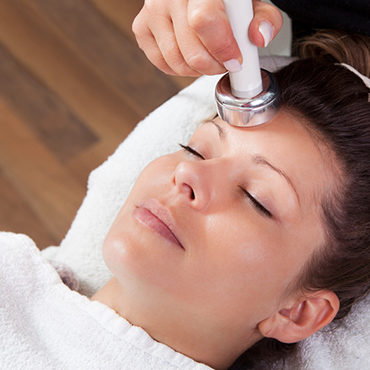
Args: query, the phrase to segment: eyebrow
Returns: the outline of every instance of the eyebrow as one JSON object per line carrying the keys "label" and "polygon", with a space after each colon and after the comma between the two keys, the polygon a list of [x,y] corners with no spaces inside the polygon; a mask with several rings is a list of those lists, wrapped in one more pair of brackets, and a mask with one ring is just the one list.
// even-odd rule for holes
{"label": "eyebrow", "polygon": [[[300,199],[295,187],[293,183],[289,177],[285,172],[271,164],[266,158],[260,155],[253,155],[252,158],[253,162],[259,165],[262,165],[268,167],[276,172],[286,180],[294,192],[297,198],[299,205],[300,203]],[[213,120],[209,121],[209,122],[213,124],[218,130],[219,137],[221,141],[225,141],[226,135],[226,133],[224,129]]]}

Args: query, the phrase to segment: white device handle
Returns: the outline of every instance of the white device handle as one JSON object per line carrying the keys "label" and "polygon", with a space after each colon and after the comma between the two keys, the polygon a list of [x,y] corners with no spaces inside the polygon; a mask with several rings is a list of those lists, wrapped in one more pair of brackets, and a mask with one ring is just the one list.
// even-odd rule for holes
{"label": "white device handle", "polygon": [[248,35],[249,26],[253,17],[253,13],[252,0],[224,0],[226,12],[230,22],[233,33],[243,57],[242,70],[239,72],[230,73],[230,79],[231,91],[234,96],[242,98],[251,98],[259,94],[262,90],[262,81],[257,47],[250,42]]}

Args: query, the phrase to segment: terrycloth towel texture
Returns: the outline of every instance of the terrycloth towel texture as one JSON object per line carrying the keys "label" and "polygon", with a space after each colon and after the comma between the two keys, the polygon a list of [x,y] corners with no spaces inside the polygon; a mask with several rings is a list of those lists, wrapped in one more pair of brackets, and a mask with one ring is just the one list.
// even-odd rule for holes
{"label": "terrycloth towel texture", "polygon": [[0,232],[0,369],[8,370],[51,369],[55,370],[80,369],[92,370],[97,369],[144,369],[186,369],[203,370],[211,368],[196,362],[165,345],[155,341],[141,328],[133,326],[107,306],[83,296],[64,285],[55,270],[41,254],[31,239],[24,235]]}
{"label": "terrycloth towel texture", "polygon": [[[48,258],[68,265],[77,275],[80,285],[79,291],[90,296],[112,276],[103,263],[101,251],[104,238],[121,206],[124,202],[132,185],[140,172],[150,161],[161,155],[178,150],[178,143],[186,143],[195,129],[201,121],[215,114],[214,87],[221,76],[207,76],[200,79],[158,108],[143,120],[108,160],[90,174],[87,194],[69,231],[59,247],[50,247],[41,252]],[[345,322],[345,326],[334,333],[321,332],[304,342],[298,355],[287,362],[287,369],[300,369],[329,370],[370,369],[370,346],[365,342],[370,336],[370,311],[369,307],[370,299],[368,296],[351,314]],[[281,57],[262,58],[261,65],[271,71],[289,63],[292,59]],[[281,369],[283,365],[279,364],[277,368]]]}

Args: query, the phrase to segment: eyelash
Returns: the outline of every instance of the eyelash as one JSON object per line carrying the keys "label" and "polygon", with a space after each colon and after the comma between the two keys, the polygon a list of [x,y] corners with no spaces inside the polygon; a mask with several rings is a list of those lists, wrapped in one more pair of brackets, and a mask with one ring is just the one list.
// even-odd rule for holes
{"label": "eyelash", "polygon": [[[267,209],[260,203],[246,190],[241,186],[238,186],[241,190],[247,197],[252,203],[255,208],[265,216],[272,218],[273,216],[269,210]],[[205,161],[205,158],[191,147],[187,145],[185,145],[179,144],[181,148],[195,156],[200,158]]]}
{"label": "eyelash", "polygon": [[206,159],[201,155],[201,154],[196,151],[191,147],[186,145],[180,144],[179,144],[181,148],[185,149],[184,150],[189,152],[195,156],[200,158],[204,160]]}

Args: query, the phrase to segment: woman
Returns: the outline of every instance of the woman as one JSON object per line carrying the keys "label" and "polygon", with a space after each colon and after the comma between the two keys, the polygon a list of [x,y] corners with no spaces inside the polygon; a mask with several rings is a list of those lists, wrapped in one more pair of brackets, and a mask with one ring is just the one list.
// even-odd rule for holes
{"label": "woman", "polygon": [[[320,58],[297,61],[275,74],[282,91],[280,112],[270,123],[246,130],[229,126],[217,118],[200,127],[183,150],[160,158],[150,164],[141,174],[106,238],[103,249],[105,261],[115,277],[93,297],[110,306],[129,321],[147,329],[153,338],[196,360],[217,368],[230,367],[240,355],[253,346],[254,353],[260,350],[262,338],[272,338],[284,343],[295,343],[309,336],[336,318],[344,317],[353,302],[369,290],[369,225],[370,193],[368,187],[370,172],[370,116],[368,90],[360,78],[343,66],[334,64],[331,55]],[[369,59],[369,44],[366,49],[353,55],[366,69]],[[248,350],[239,363],[251,356]],[[317,48],[317,40],[312,44]]]}
{"label": "woman", "polygon": [[[98,312],[105,318],[112,309],[132,324],[141,327],[155,340],[175,350],[176,354],[216,368],[243,367],[264,351],[273,354],[269,344],[294,343],[312,334],[336,318],[340,319],[348,313],[352,304],[369,291],[370,234],[369,227],[370,193],[368,187],[370,176],[370,113],[368,99],[369,90],[358,76],[342,65],[337,65],[328,54],[320,58],[296,61],[275,74],[282,92],[280,112],[267,124],[249,129],[232,127],[217,118],[202,125],[178,152],[161,157],[149,164],[140,175],[108,234],[103,247],[104,259],[114,277],[93,296],[91,300],[101,302],[105,307]],[[96,317],[96,336],[85,336],[83,346],[104,334],[101,346],[107,349],[106,357],[112,362],[121,349],[110,344],[120,336],[120,327],[111,333],[102,332],[100,318]],[[68,300],[76,300],[88,317],[94,302],[83,301],[73,292],[69,292]],[[42,336],[48,329],[34,325],[44,348],[47,342]],[[16,309],[26,311],[27,304],[17,302]],[[58,349],[53,349],[52,358],[58,358]],[[156,343],[145,338],[149,348]],[[124,368],[129,363],[119,363]]]}

